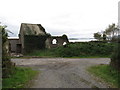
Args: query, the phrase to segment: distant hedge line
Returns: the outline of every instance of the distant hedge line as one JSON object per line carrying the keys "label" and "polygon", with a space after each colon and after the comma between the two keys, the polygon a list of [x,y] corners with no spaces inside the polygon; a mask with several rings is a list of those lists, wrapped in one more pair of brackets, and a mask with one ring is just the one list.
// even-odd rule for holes
{"label": "distant hedge line", "polygon": [[117,44],[113,43],[107,43],[93,42],[84,42],[80,43],[71,43],[65,46],[59,47],[51,50],[58,56],[63,57],[71,57],[86,56],[110,56],[112,54],[114,46]]}

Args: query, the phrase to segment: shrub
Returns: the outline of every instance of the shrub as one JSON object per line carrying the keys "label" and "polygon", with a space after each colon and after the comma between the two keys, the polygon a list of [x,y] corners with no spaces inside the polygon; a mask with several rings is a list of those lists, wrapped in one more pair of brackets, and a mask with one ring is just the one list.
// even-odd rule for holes
{"label": "shrub", "polygon": [[9,45],[7,37],[8,36],[6,31],[4,27],[1,27],[0,30],[1,28],[2,36],[2,73],[3,71],[2,76],[3,78],[8,77],[9,77],[10,74],[12,74],[13,65],[10,59],[9,51],[9,47],[8,49]]}
{"label": "shrub", "polygon": [[102,43],[88,42],[84,42],[82,43],[76,43],[68,44],[65,48],[64,46],[56,48],[57,49],[54,49],[56,54],[61,57],[69,57],[84,56],[107,56],[111,55],[113,48],[115,45],[114,43]]}
{"label": "shrub", "polygon": [[58,57],[88,57],[86,56],[90,57],[92,56],[93,57],[97,57],[95,56],[100,57],[98,56],[102,57],[100,56],[105,57],[109,57],[112,53],[113,49],[115,45],[115,43],[109,43],[93,42],[84,42],[80,43],[70,43],[65,46],[63,46],[55,48],[43,50],[40,50],[36,52],[32,52],[32,53],[28,55],[41,56],[41,57],[43,56]]}
{"label": "shrub", "polygon": [[110,65],[120,71],[120,43],[116,43],[118,44],[116,45],[113,53],[111,58],[111,62]]}

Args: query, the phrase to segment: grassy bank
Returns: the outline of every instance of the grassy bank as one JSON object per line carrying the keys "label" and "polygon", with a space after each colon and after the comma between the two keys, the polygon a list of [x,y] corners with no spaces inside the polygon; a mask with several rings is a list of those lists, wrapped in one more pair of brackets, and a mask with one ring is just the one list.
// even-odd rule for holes
{"label": "grassy bank", "polygon": [[14,70],[14,74],[13,74],[8,78],[3,78],[2,84],[4,85],[2,85],[3,89],[6,88],[24,88],[27,83],[31,80],[32,80],[32,78],[36,75],[37,75],[38,72],[36,71],[34,71],[30,68],[16,67]]}
{"label": "grassy bank", "polygon": [[89,72],[98,77],[102,79],[106,82],[110,84],[111,86],[115,87],[119,87],[120,89],[120,72],[119,72],[108,65],[100,65],[96,66],[93,66],[89,68],[88,69]]}

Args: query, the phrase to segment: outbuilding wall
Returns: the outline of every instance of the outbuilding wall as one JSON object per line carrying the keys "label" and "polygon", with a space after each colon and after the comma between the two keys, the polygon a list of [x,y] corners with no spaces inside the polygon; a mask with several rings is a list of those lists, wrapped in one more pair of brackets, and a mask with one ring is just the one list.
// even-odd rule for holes
{"label": "outbuilding wall", "polygon": [[8,39],[10,44],[10,49],[11,53],[16,53],[17,51],[17,44],[19,44],[19,39]]}
{"label": "outbuilding wall", "polygon": [[[69,41],[66,39],[61,38],[63,37],[49,37],[48,39],[47,37],[46,44],[46,48],[55,48],[61,46],[63,46],[63,43],[66,42],[66,45]],[[53,44],[53,40],[56,40],[56,44]]]}

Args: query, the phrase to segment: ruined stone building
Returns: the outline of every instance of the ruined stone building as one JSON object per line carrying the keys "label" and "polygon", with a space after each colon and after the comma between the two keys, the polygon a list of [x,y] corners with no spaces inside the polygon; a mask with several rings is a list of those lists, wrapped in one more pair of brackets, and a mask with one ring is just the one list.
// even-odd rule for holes
{"label": "ruined stone building", "polygon": [[9,37],[9,39],[11,50],[11,52],[16,53],[22,53],[22,54],[31,52],[35,50],[38,50],[47,48],[51,49],[49,48],[56,48],[54,47],[62,46],[68,43],[68,39],[65,35],[61,36],[51,36],[50,34],[46,33],[45,29],[44,28],[41,24],[34,24],[22,23],[20,28],[19,37],[20,38],[14,38],[10,39]]}
{"label": "ruined stone building", "polygon": [[19,50],[17,50],[18,48],[17,47],[19,43],[19,38],[14,37],[10,38],[12,37],[8,37],[9,42],[10,50],[12,53],[19,53]]}
{"label": "ruined stone building", "polygon": [[46,41],[46,48],[55,48],[59,46],[62,46],[68,43],[68,39],[63,37],[65,36],[64,35],[62,36],[52,36],[47,38]]}

